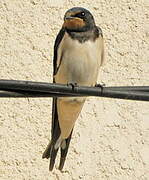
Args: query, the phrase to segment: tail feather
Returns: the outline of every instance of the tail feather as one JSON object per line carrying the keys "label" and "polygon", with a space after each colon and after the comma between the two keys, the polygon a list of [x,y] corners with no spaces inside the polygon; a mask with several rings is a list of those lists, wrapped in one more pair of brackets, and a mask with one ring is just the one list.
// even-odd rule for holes
{"label": "tail feather", "polygon": [[65,141],[66,144],[65,148],[61,147],[61,155],[60,159],[59,170],[62,170],[63,169],[66,158],[67,155],[70,142],[73,130],[72,131],[70,135]]}
{"label": "tail feather", "polygon": [[62,170],[64,165],[65,161],[67,155],[70,142],[72,133],[72,131],[70,135],[67,139],[61,139],[60,133],[61,134],[58,118],[57,107],[57,99],[55,98],[53,98],[52,115],[52,120],[51,137],[51,141],[48,145],[42,156],[42,158],[46,158],[49,159],[50,157],[50,161],[49,170],[52,171],[55,163],[55,158],[56,160],[57,153],[60,147],[61,147],[61,155],[60,159],[59,170]]}
{"label": "tail feather", "polygon": [[56,160],[57,153],[59,149],[60,148],[56,149],[55,149],[53,145],[52,147],[50,157],[50,159],[49,170],[52,171],[55,163],[55,158]]}
{"label": "tail feather", "polygon": [[58,140],[60,136],[60,129],[58,120],[57,105],[57,98],[53,98],[52,114],[52,120],[51,135],[51,141],[48,145],[46,149],[43,154],[42,158],[48,158],[46,159],[50,158],[50,162],[49,169],[51,172],[54,166],[57,153],[59,148],[56,148],[54,147]]}
{"label": "tail feather", "polygon": [[43,160],[45,158],[49,159],[47,158],[50,158],[51,151],[52,147],[51,149],[52,145],[51,142],[50,142],[47,147],[42,156]]}
{"label": "tail feather", "polygon": [[56,142],[54,146],[55,149],[59,149],[57,148],[61,147],[62,142],[66,140],[64,140],[62,139],[60,135]]}

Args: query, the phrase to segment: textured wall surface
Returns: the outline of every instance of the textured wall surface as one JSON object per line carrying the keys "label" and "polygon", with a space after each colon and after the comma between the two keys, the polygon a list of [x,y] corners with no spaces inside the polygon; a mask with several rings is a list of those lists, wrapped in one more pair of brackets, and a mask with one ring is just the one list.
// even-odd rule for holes
{"label": "textured wall surface", "polygon": [[[42,160],[42,154],[49,140],[50,135],[51,113],[51,99],[7,99],[0,99],[1,106],[0,109],[0,180],[58,180],[62,179],[67,180],[76,180],[80,179],[89,180],[145,180],[149,179],[149,141],[149,104],[146,102],[140,102],[101,98],[88,98],[82,112],[76,124],[66,163],[62,174],[55,168],[53,172],[48,172],[49,160]],[[107,86],[114,85],[149,85],[149,0],[54,0],[0,0],[0,78],[24,80],[30,80],[51,82],[52,78],[52,68],[53,46],[55,38],[63,22],[63,16],[66,10],[74,6],[81,6],[89,9],[93,14],[97,23],[102,29],[104,34],[106,47],[106,65],[101,69],[99,82],[104,82]],[[56,168],[60,159],[57,158]]]}

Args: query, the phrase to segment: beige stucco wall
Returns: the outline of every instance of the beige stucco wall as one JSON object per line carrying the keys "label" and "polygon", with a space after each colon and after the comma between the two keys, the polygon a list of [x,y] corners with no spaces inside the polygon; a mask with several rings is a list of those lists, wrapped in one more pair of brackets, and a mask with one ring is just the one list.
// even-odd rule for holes
{"label": "beige stucco wall", "polygon": [[[56,169],[52,172],[48,172],[49,161],[41,158],[43,152],[49,140],[50,135],[51,113],[51,99],[0,99],[0,180],[76,180],[80,179],[87,180],[145,180],[149,179],[148,171],[149,167],[149,104],[146,102],[141,102],[100,98],[92,98],[88,99],[76,124],[69,152],[63,174]],[[62,25],[64,12],[69,8],[76,6],[80,6],[88,8],[93,14],[98,25],[103,29],[106,46],[106,57],[107,63],[100,73],[102,81],[108,86],[113,85],[149,85],[149,0],[62,0],[0,0],[0,78],[10,79],[42,81],[51,82],[52,70],[53,44],[57,33]],[[59,159],[57,159],[56,167],[58,165]]]}

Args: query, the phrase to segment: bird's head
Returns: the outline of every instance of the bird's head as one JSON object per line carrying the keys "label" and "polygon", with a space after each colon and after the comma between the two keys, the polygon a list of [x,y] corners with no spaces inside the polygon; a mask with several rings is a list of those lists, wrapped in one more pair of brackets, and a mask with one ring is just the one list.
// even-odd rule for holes
{"label": "bird's head", "polygon": [[77,33],[77,31],[81,32],[82,31],[86,31],[90,30],[95,26],[95,22],[93,17],[91,13],[86,9],[81,7],[76,7],[69,9],[65,14],[64,18],[64,22],[63,27],[67,30],[72,31],[76,31]]}

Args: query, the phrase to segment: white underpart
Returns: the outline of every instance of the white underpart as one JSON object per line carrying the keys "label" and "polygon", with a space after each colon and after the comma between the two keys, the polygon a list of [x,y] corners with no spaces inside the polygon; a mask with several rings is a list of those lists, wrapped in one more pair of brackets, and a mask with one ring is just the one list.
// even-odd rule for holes
{"label": "white underpart", "polygon": [[57,141],[54,147],[56,149],[58,149],[60,147],[63,140],[61,136],[60,136]]}
{"label": "white underpart", "polygon": [[[77,83],[78,85],[87,86],[94,86],[97,81],[98,71],[100,66],[101,66],[103,59],[102,60],[103,46],[103,41],[102,37],[96,39],[95,41],[89,40],[83,43],[81,43],[77,40],[72,39],[66,32],[59,46],[58,50],[58,54],[57,65],[59,68],[55,78],[56,83],[60,83],[64,84],[71,83]],[[61,137],[63,138],[58,140],[55,146],[56,148],[60,146],[62,142],[62,139],[68,138],[74,126],[75,122],[79,115],[83,106],[84,102],[86,98],[84,97],[78,97],[80,98],[72,97],[69,97],[65,98],[58,98],[57,102],[58,116],[61,132]]]}
{"label": "white underpart", "polygon": [[60,44],[58,51],[58,58],[57,65],[58,67],[60,62],[60,67],[56,76],[56,82],[59,83],[64,83],[64,84],[73,82],[78,84],[79,85],[86,85],[90,86],[95,84],[97,80],[98,71],[100,66],[102,62],[102,58],[101,53],[102,55],[103,44],[102,39],[101,37],[94,41],[90,40],[87,41],[83,43],[81,43],[77,40],[71,39],[67,33],[65,33],[64,37],[61,43]]}
{"label": "white underpart", "polygon": [[60,136],[57,141],[54,147],[56,149],[58,149],[60,147],[63,149],[67,148],[66,147],[66,140],[64,138],[63,140],[61,136]]}
{"label": "white underpart", "polygon": [[66,140],[63,140],[61,144],[61,148],[64,149],[66,148]]}

